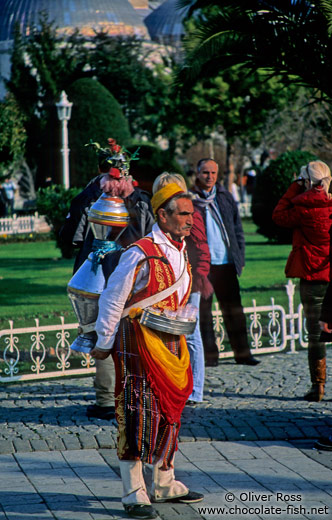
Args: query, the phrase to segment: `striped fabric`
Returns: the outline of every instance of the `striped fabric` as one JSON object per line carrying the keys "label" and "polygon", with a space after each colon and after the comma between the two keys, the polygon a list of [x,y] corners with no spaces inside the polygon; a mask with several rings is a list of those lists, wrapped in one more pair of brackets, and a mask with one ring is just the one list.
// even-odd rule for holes
{"label": "striped fabric", "polygon": [[[180,423],[170,424],[162,413],[159,402],[151,388],[146,376],[139,354],[134,324],[128,317],[121,321],[113,351],[116,375],[115,399],[116,407],[116,415],[118,423],[118,456],[120,460],[139,460],[143,462],[152,464],[158,460],[163,460],[162,469],[169,469],[176,449]],[[160,337],[169,350],[175,355],[179,356],[179,337],[164,333],[160,333]]]}

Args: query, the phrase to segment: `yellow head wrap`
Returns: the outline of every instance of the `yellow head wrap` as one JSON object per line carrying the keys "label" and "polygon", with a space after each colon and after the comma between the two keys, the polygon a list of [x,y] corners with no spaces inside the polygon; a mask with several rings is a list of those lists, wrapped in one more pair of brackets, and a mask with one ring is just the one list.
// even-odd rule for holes
{"label": "yellow head wrap", "polygon": [[159,208],[175,195],[182,193],[185,193],[179,185],[175,183],[171,183],[166,185],[154,194],[151,200],[152,208],[155,215],[156,215]]}

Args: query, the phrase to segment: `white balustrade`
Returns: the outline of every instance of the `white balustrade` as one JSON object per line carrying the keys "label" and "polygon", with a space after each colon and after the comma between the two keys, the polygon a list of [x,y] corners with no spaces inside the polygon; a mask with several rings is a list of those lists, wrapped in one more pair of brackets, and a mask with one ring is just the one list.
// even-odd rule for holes
{"label": "white balustrade", "polygon": [[[288,299],[288,309],[275,303],[275,299],[271,298],[271,305],[258,306],[254,299],[252,307],[245,307],[244,312],[247,318],[248,334],[250,347],[253,354],[277,353],[282,351],[286,351],[294,353],[299,348],[307,348],[307,332],[301,303],[295,313],[294,308],[295,285],[290,279],[285,286]],[[214,302],[212,311],[214,328],[220,358],[233,358],[233,353],[230,349],[226,350],[225,339],[227,337],[223,322],[222,313],[217,302]]]}
{"label": "white balustrade", "polygon": [[50,231],[50,227],[47,223],[44,216],[40,216],[36,211],[34,215],[21,216],[13,215],[13,217],[8,217],[0,218],[0,235],[10,235],[22,233],[45,232]]}
{"label": "white balustrade", "polygon": [[[22,328],[14,328],[13,321],[9,321],[9,328],[0,331],[0,383],[77,375],[86,375],[95,373],[95,361],[87,354],[72,352],[69,346],[76,336],[77,323],[65,324],[64,318],[60,316],[60,323],[56,325],[48,325],[42,326],[36,318],[34,327]],[[251,307],[245,307],[244,311],[247,317],[248,334],[251,350],[254,355],[261,354],[285,352],[294,353],[300,348],[307,348],[307,332],[301,303],[294,312],[295,285],[290,279],[285,287],[288,298],[288,309],[275,303],[275,299],[271,297],[271,305],[258,306],[255,299]],[[220,353],[220,358],[233,358],[233,353],[225,344],[226,334],[222,315],[218,303],[214,303],[212,311],[216,340]],[[75,331],[71,338],[70,331]]]}
{"label": "white balustrade", "polygon": [[[34,380],[64,376],[91,374],[95,372],[95,361],[87,354],[79,354],[73,355],[70,346],[70,330],[77,330],[78,323],[65,324],[64,318],[60,316],[60,324],[40,326],[39,319],[35,319],[35,326],[24,328],[14,328],[13,321],[9,320],[9,329],[0,330],[0,382],[6,382]],[[78,359],[79,368],[72,368],[74,358]],[[46,346],[45,333],[50,344]],[[20,349],[20,341],[25,344]],[[52,369],[55,365],[56,370]]]}

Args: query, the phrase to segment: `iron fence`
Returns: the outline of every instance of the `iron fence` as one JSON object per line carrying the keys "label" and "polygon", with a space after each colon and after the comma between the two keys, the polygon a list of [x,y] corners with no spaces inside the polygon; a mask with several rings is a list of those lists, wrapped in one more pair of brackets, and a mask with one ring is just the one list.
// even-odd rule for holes
{"label": "iron fence", "polygon": [[[65,324],[64,317],[60,317],[60,324],[42,326],[36,318],[34,326],[25,328],[15,328],[13,321],[9,321],[9,328],[0,331],[0,382],[4,383],[16,381],[31,380],[68,376],[93,374],[95,370],[94,361],[88,354],[78,353],[70,350],[70,345],[76,335],[78,323]],[[276,304],[273,297],[270,305],[259,306],[254,299],[252,306],[243,308],[247,318],[250,347],[254,355],[283,352],[281,351],[295,352],[299,349],[307,347],[307,333],[301,305],[294,307],[295,285],[290,279],[285,287],[288,298],[288,309]],[[227,345],[222,314],[216,302],[212,311],[217,344],[220,352],[220,358],[233,358],[233,353]]]}
{"label": "iron fence", "polygon": [[38,233],[42,232],[46,232],[50,230],[50,228],[46,221],[44,216],[40,216],[36,211],[34,215],[18,216],[15,214],[11,217],[6,217],[0,218],[0,235],[10,235],[24,233],[31,233],[35,232]]}

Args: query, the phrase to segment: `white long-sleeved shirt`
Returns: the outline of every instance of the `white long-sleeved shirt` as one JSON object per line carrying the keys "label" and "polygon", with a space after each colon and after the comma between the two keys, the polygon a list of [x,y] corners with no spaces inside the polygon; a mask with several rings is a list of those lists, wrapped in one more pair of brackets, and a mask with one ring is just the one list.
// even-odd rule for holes
{"label": "white long-sleeved shirt", "polygon": [[[132,289],[134,294],[147,285],[149,277],[149,266],[148,262],[144,262],[141,266],[138,273],[133,288],[133,283],[135,271],[138,262],[145,257],[144,253],[137,247],[133,246],[123,253],[117,267],[108,279],[107,287],[103,291],[99,300],[99,311],[95,329],[98,335],[98,339],[96,347],[103,350],[108,350],[112,348],[121,317],[125,304]],[[181,276],[185,266],[185,258],[184,253],[185,245],[184,241],[180,251],[169,241],[167,237],[160,229],[157,223],[153,225],[152,232],[148,235],[158,245],[172,266],[176,280]],[[177,291],[179,301],[182,300],[188,289],[190,281],[189,275],[187,271],[183,283]]]}

